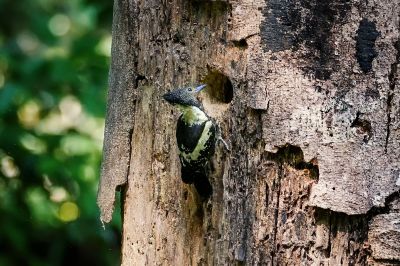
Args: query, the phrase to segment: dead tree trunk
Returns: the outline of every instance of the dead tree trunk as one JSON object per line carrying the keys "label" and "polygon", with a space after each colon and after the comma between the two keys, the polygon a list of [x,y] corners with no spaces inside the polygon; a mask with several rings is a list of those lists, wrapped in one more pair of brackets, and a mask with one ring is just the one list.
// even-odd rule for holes
{"label": "dead tree trunk", "polygon": [[[305,0],[232,0],[228,1],[160,0],[115,0],[114,13],[112,61],[102,171],[98,200],[104,222],[111,220],[116,187],[123,187],[123,224],[122,265],[236,265],[380,265],[400,263],[400,115],[399,58],[400,0],[341,0],[327,1]],[[161,94],[184,84],[206,82],[209,88],[200,95],[206,112],[220,123],[224,137],[231,146],[231,151],[217,150],[210,179],[214,192],[210,200],[201,203],[193,187],[181,183],[175,136],[175,128],[178,112],[161,99]]]}

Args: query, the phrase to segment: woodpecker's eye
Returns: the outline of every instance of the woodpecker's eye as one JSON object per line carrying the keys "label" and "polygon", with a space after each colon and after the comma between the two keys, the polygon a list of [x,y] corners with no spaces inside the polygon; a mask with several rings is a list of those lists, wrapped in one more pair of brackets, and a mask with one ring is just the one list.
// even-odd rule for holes
{"label": "woodpecker's eye", "polygon": [[188,88],[188,91],[192,91],[192,88]]}

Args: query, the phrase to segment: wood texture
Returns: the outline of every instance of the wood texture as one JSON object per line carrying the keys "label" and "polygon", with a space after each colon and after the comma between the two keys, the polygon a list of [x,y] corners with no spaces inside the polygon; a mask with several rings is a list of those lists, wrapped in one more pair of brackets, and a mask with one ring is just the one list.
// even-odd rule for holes
{"label": "wood texture", "polygon": [[[113,49],[103,165],[98,199],[104,221],[110,221],[116,186],[124,185],[122,265],[386,265],[400,263],[399,202],[400,178],[400,100],[398,70],[400,55],[400,1],[369,1],[243,0],[239,1],[139,0],[115,0],[113,35]],[[175,134],[176,121],[180,113],[161,99],[162,94],[178,86],[205,81],[209,86],[200,96],[206,112],[221,125],[223,135],[231,147],[230,153],[218,147],[209,177],[215,191],[210,200],[201,202],[193,187],[182,183]]]}

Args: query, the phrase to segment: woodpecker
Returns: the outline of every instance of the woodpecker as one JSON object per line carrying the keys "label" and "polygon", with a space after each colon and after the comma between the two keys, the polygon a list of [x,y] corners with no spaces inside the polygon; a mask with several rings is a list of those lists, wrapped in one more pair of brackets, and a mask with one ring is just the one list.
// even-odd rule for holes
{"label": "woodpecker", "polygon": [[181,164],[181,177],[183,182],[189,184],[193,184],[201,197],[208,198],[212,193],[212,187],[207,176],[207,172],[209,160],[214,153],[217,139],[217,126],[214,122],[204,111],[201,104],[196,97],[199,92],[207,86],[204,84],[196,87],[192,87],[180,88],[163,95],[163,98],[171,104],[177,107],[182,113],[178,119],[176,131],[176,137],[179,150],[179,156]]}

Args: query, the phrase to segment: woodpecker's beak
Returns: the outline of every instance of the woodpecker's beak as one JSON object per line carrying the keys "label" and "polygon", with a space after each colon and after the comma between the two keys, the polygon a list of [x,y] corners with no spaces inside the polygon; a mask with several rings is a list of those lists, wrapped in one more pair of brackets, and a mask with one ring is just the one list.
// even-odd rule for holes
{"label": "woodpecker's beak", "polygon": [[203,84],[195,88],[195,92],[198,93],[199,92],[207,86],[206,84]]}
{"label": "woodpecker's beak", "polygon": [[163,97],[166,101],[172,104],[174,103],[175,98],[173,92],[169,92],[165,94],[164,93]]}

